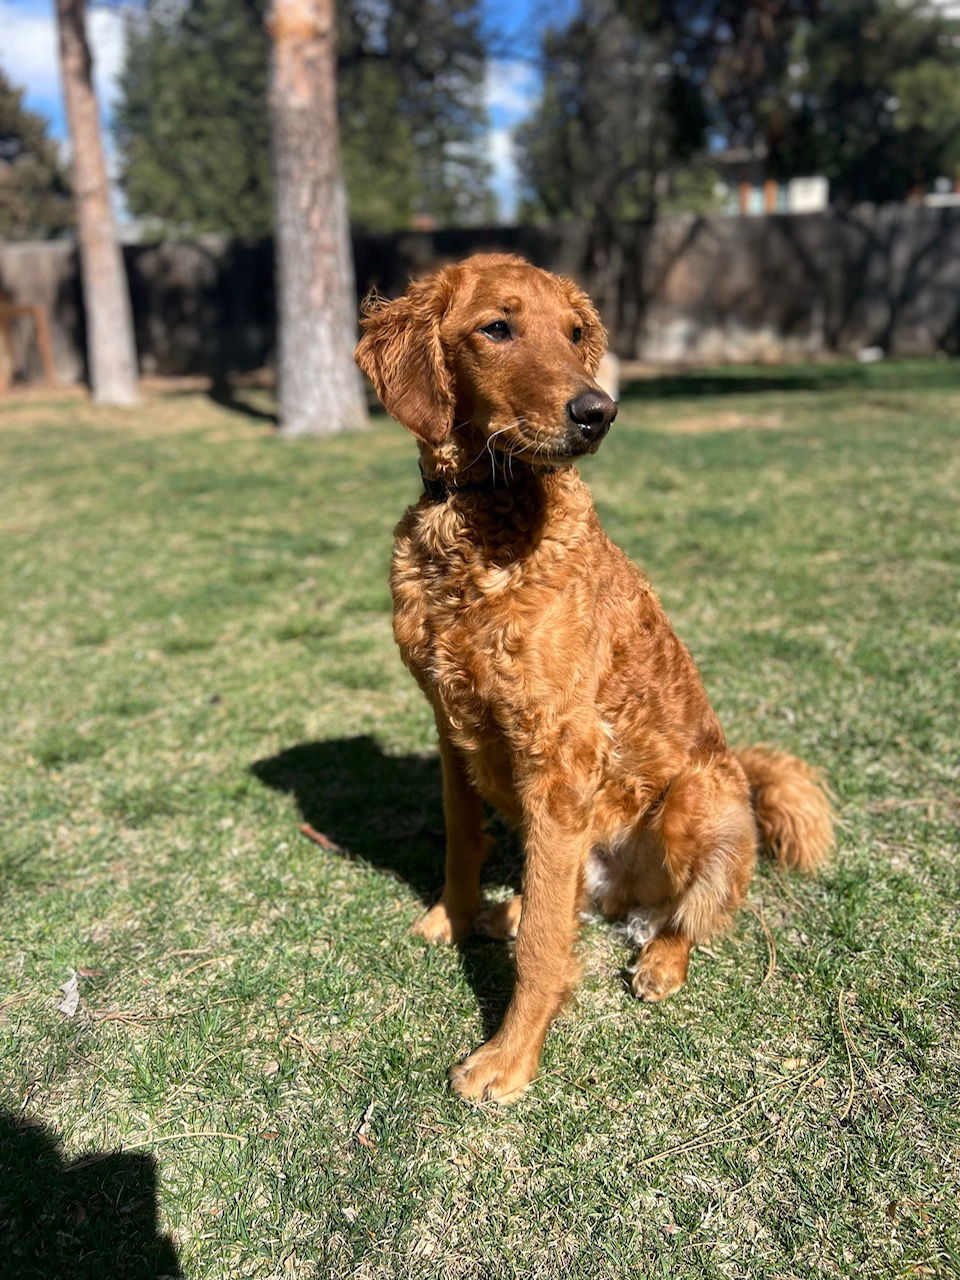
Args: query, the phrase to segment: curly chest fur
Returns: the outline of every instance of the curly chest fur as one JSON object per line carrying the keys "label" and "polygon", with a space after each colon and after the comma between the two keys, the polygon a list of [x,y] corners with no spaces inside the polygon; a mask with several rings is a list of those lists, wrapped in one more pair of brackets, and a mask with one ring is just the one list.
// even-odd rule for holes
{"label": "curly chest fur", "polygon": [[391,578],[395,636],[404,660],[434,705],[441,710],[463,748],[476,746],[493,731],[502,734],[507,725],[521,741],[527,734],[541,734],[545,725],[559,717],[574,691],[581,688],[585,673],[596,669],[595,639],[596,584],[579,571],[577,589],[571,590],[571,571],[584,563],[580,544],[599,528],[590,506],[591,525],[574,524],[578,555],[563,531],[571,525],[544,521],[542,503],[511,500],[506,494],[500,502],[421,503],[407,512],[397,529]]}

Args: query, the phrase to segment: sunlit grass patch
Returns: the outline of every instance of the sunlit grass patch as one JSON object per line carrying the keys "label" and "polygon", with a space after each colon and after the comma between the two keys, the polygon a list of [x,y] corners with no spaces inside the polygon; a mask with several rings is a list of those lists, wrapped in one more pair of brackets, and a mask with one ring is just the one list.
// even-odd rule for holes
{"label": "sunlit grass patch", "polygon": [[[0,1243],[15,1280],[43,1247],[63,1274],[109,1276],[131,1255],[141,1275],[377,1277],[882,1277],[957,1273],[958,957],[957,631],[960,366],[947,362],[672,373],[629,389],[610,439],[584,469],[607,529],[647,570],[702,670],[730,737],[793,748],[824,768],[836,794],[842,834],[836,860],[812,882],[762,869],[731,933],[693,956],[690,984],[664,1007],[640,1007],[627,996],[623,940],[604,923],[583,928],[583,985],[548,1039],[541,1078],[514,1109],[470,1108],[448,1096],[444,1071],[494,1027],[511,989],[509,952],[477,938],[455,951],[425,950],[406,929],[442,879],[443,833],[432,715],[392,646],[386,578],[393,524],[419,489],[413,441],[380,415],[364,435],[288,443],[199,396],[153,397],[137,412],[103,414],[69,395],[0,405],[0,629],[2,640],[0,1014]],[[489,888],[504,894],[520,872],[516,840],[496,822]],[[71,973],[80,999],[73,1017],[59,1010]],[[325,836],[327,848],[299,834],[301,822]]]}

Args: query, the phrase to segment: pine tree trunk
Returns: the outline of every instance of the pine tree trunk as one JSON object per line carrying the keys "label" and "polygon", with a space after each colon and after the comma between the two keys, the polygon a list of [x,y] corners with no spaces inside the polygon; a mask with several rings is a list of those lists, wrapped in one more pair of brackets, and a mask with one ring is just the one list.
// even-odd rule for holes
{"label": "pine tree trunk", "polygon": [[278,289],[280,431],[283,435],[330,434],[366,425],[367,412],[359,374],[352,359],[356,333],[356,301],[345,192],[339,162],[336,96],[336,26],[333,0],[274,0],[269,23],[273,44],[270,102],[275,193],[275,237]]}
{"label": "pine tree trunk", "polygon": [[60,62],[72,152],[71,164],[87,334],[87,356],[93,399],[99,403],[127,405],[137,403],[137,365],[129,291],[112,208],[97,104],[92,81],[92,66],[85,26],[85,0],[57,0]]}

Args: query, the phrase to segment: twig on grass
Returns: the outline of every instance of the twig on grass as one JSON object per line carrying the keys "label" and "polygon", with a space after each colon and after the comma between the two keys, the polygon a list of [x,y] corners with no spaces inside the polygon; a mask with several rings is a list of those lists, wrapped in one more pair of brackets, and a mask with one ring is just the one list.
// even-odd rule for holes
{"label": "twig on grass", "polygon": [[873,1095],[875,1102],[883,1102],[883,1097],[881,1088],[871,1070],[860,1051],[856,1042],[851,1036],[850,1044],[853,1054],[859,1063],[866,1079],[869,1092]]}
{"label": "twig on grass", "polygon": [[376,1141],[369,1136],[369,1126],[375,1104],[372,1099],[364,1112],[362,1119],[354,1134],[355,1140],[362,1145],[371,1150],[376,1150],[377,1146]]}
{"label": "twig on grass", "polygon": [[188,1131],[179,1133],[163,1135],[152,1138],[139,1139],[127,1145],[130,1147],[135,1146],[155,1146],[167,1142],[198,1138],[220,1138],[235,1142],[244,1146],[248,1140],[246,1135],[220,1131],[204,1131]]}
{"label": "twig on grass", "polygon": [[314,828],[311,824],[305,822],[300,824],[299,829],[300,833],[327,851],[346,855],[346,851],[323,833]]}
{"label": "twig on grass", "polygon": [[[775,1133],[777,1140],[777,1149],[779,1150],[787,1125],[800,1099],[812,1085],[819,1081],[815,1073],[807,1075],[795,1093],[782,1117],[776,1126]],[[761,1145],[775,1135],[771,1134],[762,1141]],[[824,1064],[828,1060],[824,1058]],[[818,1082],[823,1083],[822,1079]]]}
{"label": "twig on grass", "polygon": [[773,877],[779,891],[801,912],[805,912],[807,909],[806,905],[800,900],[792,890],[785,876],[781,873],[776,873]]}
{"label": "twig on grass", "polygon": [[158,1014],[152,1015],[133,1010],[107,1010],[94,1012],[90,1015],[95,1023],[101,1023],[113,1021],[127,1023],[147,1023],[158,1022],[178,1015],[172,1014]]}

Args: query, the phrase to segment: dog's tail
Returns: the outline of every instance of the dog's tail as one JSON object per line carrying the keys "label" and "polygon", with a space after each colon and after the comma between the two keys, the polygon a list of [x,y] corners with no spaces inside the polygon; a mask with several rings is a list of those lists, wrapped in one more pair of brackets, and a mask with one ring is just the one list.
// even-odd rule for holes
{"label": "dog's tail", "polygon": [[827,789],[819,773],[797,757],[765,746],[739,748],[735,753],[750,785],[752,803],[762,845],[782,868],[811,873],[827,856],[834,844],[833,814]]}

